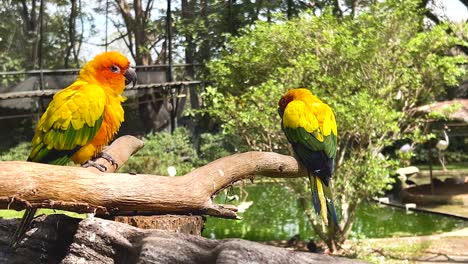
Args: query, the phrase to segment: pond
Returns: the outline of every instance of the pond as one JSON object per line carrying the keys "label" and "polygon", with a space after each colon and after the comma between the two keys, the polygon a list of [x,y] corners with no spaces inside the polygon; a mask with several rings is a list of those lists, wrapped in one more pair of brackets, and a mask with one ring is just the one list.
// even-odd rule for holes
{"label": "pond", "polygon": [[[300,208],[293,194],[281,186],[269,184],[257,184],[244,187],[248,194],[246,201],[253,201],[252,205],[243,213],[239,213],[243,220],[235,220],[207,217],[203,236],[210,238],[241,238],[254,241],[287,240],[298,233],[303,240],[315,237],[306,217]],[[428,235],[442,232],[446,232],[468,226],[468,222],[459,219],[432,214],[415,212],[407,213],[402,209],[390,207],[364,202],[357,208],[357,217],[349,238],[377,238],[397,236]],[[224,195],[218,195],[216,202],[224,203]],[[239,193],[238,188],[234,188],[233,193]]]}

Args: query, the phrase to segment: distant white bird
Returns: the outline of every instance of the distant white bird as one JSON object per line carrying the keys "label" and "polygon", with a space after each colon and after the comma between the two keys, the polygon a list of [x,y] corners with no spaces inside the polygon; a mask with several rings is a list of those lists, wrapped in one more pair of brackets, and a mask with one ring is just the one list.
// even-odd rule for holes
{"label": "distant white bird", "polygon": [[400,149],[401,152],[408,152],[412,150],[412,148],[410,144],[407,143],[403,145]]}
{"label": "distant white bird", "polygon": [[239,213],[242,213],[246,211],[253,203],[253,201],[244,201],[240,203],[239,204],[237,207]]}
{"label": "distant white bird", "polygon": [[444,128],[443,132],[445,139],[446,140],[439,140],[436,145],[436,148],[440,151],[442,151],[447,149],[449,145],[449,138]]}
{"label": "distant white bird", "polygon": [[227,191],[226,192],[226,197],[227,201],[232,201],[234,200],[239,201],[239,195],[235,194],[233,195],[229,195]]}
{"label": "distant white bird", "polygon": [[173,166],[169,166],[167,169],[167,171],[170,177],[174,177],[177,173],[177,171],[175,167]]}
{"label": "distant white bird", "polygon": [[226,188],[224,191],[226,196],[226,200],[229,201],[237,201],[240,203],[236,206],[237,208],[237,212],[242,213],[244,213],[253,203],[253,201],[246,201],[246,200],[248,196],[248,192],[244,190],[241,186],[240,191],[242,198],[242,200],[239,199],[241,198],[240,196],[236,194],[232,195],[229,195],[229,192]]}
{"label": "distant white bird", "polygon": [[445,125],[443,130],[442,131],[444,135],[445,139],[446,140],[440,140],[436,143],[436,147],[438,150],[438,157],[441,164],[442,168],[444,171],[446,170],[445,163],[446,162],[444,153],[443,151],[447,149],[449,145],[449,138],[446,132],[448,129],[449,128]]}

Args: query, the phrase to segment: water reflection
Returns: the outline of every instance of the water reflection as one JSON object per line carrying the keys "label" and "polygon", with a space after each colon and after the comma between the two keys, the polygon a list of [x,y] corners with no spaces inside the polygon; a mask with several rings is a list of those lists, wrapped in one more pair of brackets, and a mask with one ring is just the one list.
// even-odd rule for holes
{"label": "water reflection", "polygon": [[[287,190],[281,186],[269,184],[258,184],[244,187],[248,193],[248,198],[242,202],[254,201],[252,205],[243,213],[239,213],[243,220],[233,220],[208,217],[203,233],[205,237],[221,239],[226,238],[242,238],[255,241],[279,240],[288,239],[297,234],[304,240],[315,236],[307,219],[300,208],[294,196]],[[463,227],[468,225],[467,223],[461,220],[431,214],[419,213],[408,214],[403,210],[397,208],[385,207],[374,204],[364,203],[358,207],[356,220],[349,238],[373,238],[397,236],[422,235],[427,235],[439,232],[444,232]],[[224,203],[225,195],[220,195],[215,200],[220,203]],[[231,192],[238,195],[242,193],[237,187]],[[234,201],[233,204],[238,204],[243,201],[241,196],[241,201]]]}

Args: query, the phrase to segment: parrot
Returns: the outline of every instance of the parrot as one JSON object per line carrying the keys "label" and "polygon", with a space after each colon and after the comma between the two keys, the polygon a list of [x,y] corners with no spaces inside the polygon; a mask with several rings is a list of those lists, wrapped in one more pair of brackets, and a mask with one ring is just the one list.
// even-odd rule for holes
{"label": "parrot", "polygon": [[[312,195],[312,203],[315,210],[316,214],[320,216],[324,223],[331,228],[338,226],[338,222],[335,207],[333,201],[331,186],[331,178],[334,171],[334,162],[337,150],[337,127],[334,113],[331,107],[323,102],[308,89],[304,88],[289,89],[281,98],[278,103],[278,112],[281,119],[281,127],[288,141],[291,145],[294,153],[300,163],[307,169]],[[331,220],[332,224],[328,225]]]}
{"label": "parrot", "polygon": [[[136,72],[130,67],[130,61],[123,55],[116,51],[108,51],[97,55],[82,67],[75,81],[67,87],[56,93],[37,124],[31,144],[32,148],[27,161],[59,165],[66,165],[70,160],[85,167],[93,166],[102,171],[106,171],[106,167],[89,159],[100,157],[105,158],[113,165],[117,165],[110,156],[101,152],[102,148],[110,142],[118,131],[124,119],[124,111],[122,105],[126,98],[122,95],[126,85],[135,85],[137,80]],[[27,208],[19,225],[11,241],[10,248],[15,248],[22,239],[31,223],[37,208]]]}

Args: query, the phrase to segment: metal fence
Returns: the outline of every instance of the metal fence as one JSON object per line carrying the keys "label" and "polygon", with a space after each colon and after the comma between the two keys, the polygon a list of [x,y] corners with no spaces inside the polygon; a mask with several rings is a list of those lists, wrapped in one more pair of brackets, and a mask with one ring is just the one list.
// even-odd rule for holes
{"label": "metal fence", "polygon": [[[192,72],[200,65],[182,64],[162,65],[136,66],[138,81],[137,86],[126,88],[124,95],[129,98],[123,105],[126,112],[126,122],[130,121],[135,129],[149,130],[145,123],[149,122],[158,123],[153,130],[173,130],[177,124],[177,119],[181,114],[185,106],[189,92],[195,86],[203,85],[203,81],[195,80],[185,72]],[[61,69],[59,70],[39,70],[19,72],[0,72],[0,127],[9,128],[18,124],[24,125],[24,120],[29,118],[32,127],[46,108],[54,94],[74,82],[80,69]],[[169,67],[173,68],[175,79],[171,82],[167,81]],[[142,110],[156,112],[145,116],[139,116]],[[132,130],[127,127],[126,132]],[[9,133],[3,129],[3,133]]]}

